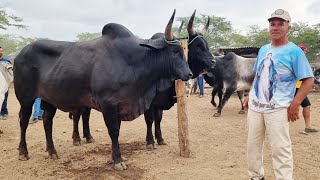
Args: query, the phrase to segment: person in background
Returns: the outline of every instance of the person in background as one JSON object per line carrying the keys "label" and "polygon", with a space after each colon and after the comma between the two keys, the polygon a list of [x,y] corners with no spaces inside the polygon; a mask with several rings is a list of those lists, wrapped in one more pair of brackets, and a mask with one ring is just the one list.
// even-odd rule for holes
{"label": "person in background", "polygon": [[40,108],[41,106],[41,98],[37,98],[34,103],[33,106],[33,114],[31,120],[30,118],[29,124],[31,124],[35,123],[39,120],[40,120],[44,119],[42,118],[43,114],[44,111]]}
{"label": "person in background", "polygon": [[[310,108],[311,104],[307,96],[303,101],[302,100],[301,106],[303,109],[303,111],[302,112],[305,123],[305,128],[304,132],[309,133],[314,132],[318,132],[318,130],[313,128],[311,128],[310,112]],[[296,95],[302,83],[302,81],[298,81],[296,85],[296,90],[295,95]],[[304,44],[299,44],[298,46],[302,49],[306,55],[307,49]]]}
{"label": "person in background", "polygon": [[[258,69],[265,59],[271,52],[274,66],[277,73],[276,78],[272,78],[274,86],[272,89],[272,96],[268,102],[259,100],[259,92],[252,86],[249,95],[244,102],[244,106],[249,108],[247,118],[248,127],[247,150],[247,155],[248,171],[249,175],[252,180],[258,180],[265,179],[264,175],[263,160],[263,148],[266,135],[271,146],[272,156],[272,164],[276,180],[293,180],[293,158],[292,147],[289,130],[289,122],[295,122],[299,117],[299,107],[301,103],[313,86],[313,74],[309,63],[303,51],[296,45],[288,40],[287,35],[291,27],[291,19],[289,13],[282,9],[278,9],[268,18],[269,24],[269,34],[271,39],[271,43],[265,45],[260,48],[253,70],[256,74],[253,83],[269,83],[271,82],[262,81],[257,77]],[[295,85],[298,80],[302,81],[301,86],[295,97]]]}
{"label": "person in background", "polygon": [[197,82],[199,87],[200,93],[199,97],[203,97],[204,95],[204,84],[203,75],[201,74],[196,78],[197,80]]}
{"label": "person in background", "polygon": [[[9,117],[8,116],[7,102],[9,91],[9,90],[5,93],[5,97],[1,107],[0,118],[1,120],[5,120]],[[4,58],[3,55],[3,50],[1,46],[0,47],[0,61],[3,61],[11,63],[9,59],[8,58]]]}

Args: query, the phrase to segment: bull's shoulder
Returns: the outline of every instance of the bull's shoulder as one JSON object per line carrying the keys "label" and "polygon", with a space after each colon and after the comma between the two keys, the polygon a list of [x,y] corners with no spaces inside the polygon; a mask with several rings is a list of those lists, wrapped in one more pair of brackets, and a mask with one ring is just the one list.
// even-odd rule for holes
{"label": "bull's shoulder", "polygon": [[102,30],[102,35],[104,36],[108,36],[112,39],[117,38],[130,37],[134,36],[132,32],[127,29],[127,28],[122,25],[114,23],[109,23],[105,25]]}

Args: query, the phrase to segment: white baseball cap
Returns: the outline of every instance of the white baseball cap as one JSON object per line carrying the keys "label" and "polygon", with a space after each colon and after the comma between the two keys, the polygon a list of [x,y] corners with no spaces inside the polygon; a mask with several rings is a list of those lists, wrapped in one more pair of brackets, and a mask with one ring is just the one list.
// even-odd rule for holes
{"label": "white baseball cap", "polygon": [[274,18],[279,18],[289,22],[291,22],[291,18],[288,11],[286,11],[282,9],[277,9],[276,11],[272,13],[270,18],[267,20],[269,21]]}

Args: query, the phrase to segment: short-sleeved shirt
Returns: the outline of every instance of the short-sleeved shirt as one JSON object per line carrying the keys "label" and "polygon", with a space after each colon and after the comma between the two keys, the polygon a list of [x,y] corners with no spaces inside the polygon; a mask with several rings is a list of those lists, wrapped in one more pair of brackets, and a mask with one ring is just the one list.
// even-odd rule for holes
{"label": "short-sleeved shirt", "polygon": [[251,90],[249,96],[249,108],[254,111],[259,112],[273,112],[288,107],[294,98],[296,82],[299,80],[310,77],[314,77],[309,63],[304,53],[298,46],[291,42],[287,44],[279,47],[272,47],[270,43],[260,48],[253,70],[255,72],[255,76]]}

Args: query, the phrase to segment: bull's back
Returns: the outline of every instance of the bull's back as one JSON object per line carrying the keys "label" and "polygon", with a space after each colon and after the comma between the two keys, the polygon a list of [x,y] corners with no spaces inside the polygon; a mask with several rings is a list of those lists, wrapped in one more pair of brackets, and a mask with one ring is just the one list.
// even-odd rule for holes
{"label": "bull's back", "polygon": [[73,43],[69,42],[58,41],[42,40],[38,40],[28,45],[24,48],[21,51],[16,57],[14,61],[14,82],[16,95],[19,101],[27,101],[34,98],[38,96],[38,86],[40,78],[45,74],[48,70],[59,58],[62,53],[66,48],[68,46]]}

